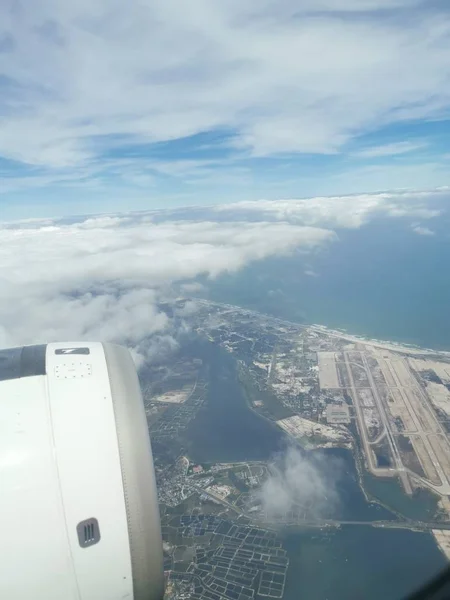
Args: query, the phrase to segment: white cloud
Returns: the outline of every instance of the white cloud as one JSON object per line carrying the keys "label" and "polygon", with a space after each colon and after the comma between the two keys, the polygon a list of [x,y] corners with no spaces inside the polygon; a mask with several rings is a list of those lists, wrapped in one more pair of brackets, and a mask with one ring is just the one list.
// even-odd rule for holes
{"label": "white cloud", "polygon": [[284,455],[270,466],[270,474],[256,494],[256,499],[260,501],[263,510],[269,519],[276,519],[282,517],[293,510],[312,519],[329,515],[339,505],[339,498],[336,485],[340,475],[340,463],[327,458],[303,453],[293,447],[289,447]]}
{"label": "white cloud", "polygon": [[0,347],[68,339],[88,339],[113,340],[128,344],[140,355],[151,356],[153,352],[173,347],[173,324],[164,312],[158,310],[158,301],[170,295],[170,286],[176,282],[186,283],[200,274],[214,277],[226,271],[234,271],[253,261],[277,254],[287,254],[298,248],[308,250],[333,240],[334,233],[326,229],[295,226],[286,223],[204,222],[164,222],[159,224],[149,223],[147,215],[101,216],[70,224],[54,221],[33,221],[0,227]]}
{"label": "white cloud", "polygon": [[427,227],[425,227],[418,225],[412,227],[412,230],[416,233],[420,235],[427,236],[432,236],[436,233]]}
{"label": "white cloud", "polygon": [[362,158],[374,158],[390,156],[400,155],[422,149],[428,145],[424,142],[414,142],[405,141],[401,142],[397,142],[363,149],[354,154]]}
{"label": "white cloud", "polygon": [[[252,262],[272,256],[289,254],[295,251],[308,252],[338,239],[334,229],[359,227],[373,218],[415,217],[412,227],[417,234],[430,235],[434,233],[419,221],[437,216],[440,210],[433,208],[435,201],[448,197],[448,188],[432,192],[423,192],[275,201],[244,202],[206,209],[198,208],[191,211],[190,220],[176,220],[176,213],[150,212],[91,216],[77,221],[34,219],[0,226],[0,347],[67,339],[98,339],[119,341],[134,348],[136,356],[151,357],[153,353],[172,349],[176,343],[172,320],[158,308],[158,302],[179,293],[188,294],[202,293],[205,289],[196,280],[199,276],[211,278],[240,269]],[[307,265],[305,274],[314,276],[315,272]],[[196,307],[189,304],[186,308],[186,315]]]}
{"label": "white cloud", "polygon": [[281,152],[336,152],[351,138],[381,125],[406,120],[443,116],[450,104],[450,15],[444,7],[412,0],[327,0],[302,2],[267,0],[244,3],[233,0],[212,3],[208,0],[187,3],[182,0],[114,2],[103,0],[72,3],[61,0],[37,0],[30,3],[2,2],[0,6],[0,74],[2,78],[0,102],[0,155],[30,164],[69,169],[92,160],[111,146],[171,140],[217,129],[236,132],[235,145],[248,148],[257,156]]}
{"label": "white cloud", "polygon": [[385,160],[381,162],[366,162],[358,161],[359,166],[353,162],[347,164],[346,168],[330,174],[330,178],[326,176],[320,186],[323,195],[335,195],[354,193],[358,194],[363,190],[372,193],[379,193],[380,191],[425,190],[435,189],[448,184],[448,169],[444,161],[437,160],[421,160],[401,161]]}
{"label": "white cloud", "polygon": [[193,282],[189,283],[185,283],[181,284],[180,289],[181,293],[187,295],[195,294],[199,294],[204,293],[206,289],[204,285],[198,282]]}
{"label": "white cloud", "polygon": [[188,300],[187,300],[181,308],[177,308],[176,311],[176,315],[180,317],[188,317],[194,314],[198,311],[198,305],[196,301]]}
{"label": "white cloud", "polygon": [[311,226],[320,226],[335,228],[358,228],[376,216],[398,217],[409,216],[426,219],[430,219],[439,215],[441,210],[429,206],[430,200],[448,196],[447,190],[438,190],[429,192],[389,192],[373,194],[363,194],[348,196],[336,196],[301,199],[246,201],[229,204],[219,205],[213,209],[222,214],[240,212],[244,214],[257,213],[261,218],[270,217],[279,220]]}

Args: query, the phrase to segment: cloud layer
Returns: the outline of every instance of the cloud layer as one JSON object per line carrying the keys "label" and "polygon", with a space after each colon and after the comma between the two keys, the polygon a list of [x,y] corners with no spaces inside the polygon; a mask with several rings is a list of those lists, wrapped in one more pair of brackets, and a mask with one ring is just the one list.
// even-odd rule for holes
{"label": "cloud layer", "polygon": [[404,218],[408,228],[418,234],[430,236],[436,223],[432,220],[446,208],[442,200],[448,198],[448,190],[434,192],[409,194],[383,194],[282,201],[243,202],[205,209],[197,208],[168,212],[160,211],[97,216],[66,220],[31,220],[2,225],[0,232],[0,347],[70,339],[101,339],[125,343],[141,356],[150,357],[154,351],[171,350],[176,344],[174,322],[160,308],[160,303],[178,292],[187,295],[204,291],[196,279],[201,275],[205,280],[241,269],[254,261],[295,252],[309,253],[330,243],[338,243],[339,229],[360,227],[374,218]]}
{"label": "cloud layer", "polygon": [[157,224],[151,222],[150,217],[143,215],[130,217],[107,217],[90,218],[72,224],[34,221],[0,228],[0,347],[68,339],[90,339],[112,340],[128,344],[147,356],[152,352],[147,339],[152,336],[154,344],[169,348],[173,345],[172,324],[164,312],[158,310],[158,302],[170,295],[170,286],[177,281],[187,283],[201,273],[212,278],[226,271],[234,271],[253,261],[277,254],[286,254],[300,248],[306,251],[333,240],[334,232],[325,229],[266,222],[247,223],[183,222],[170,221]]}
{"label": "cloud layer", "polygon": [[174,140],[216,130],[229,134],[231,146],[258,156],[289,152],[334,153],[359,134],[393,123],[447,116],[450,99],[450,14],[443,3],[414,0],[314,0],[304,2],[267,0],[244,3],[233,0],[215,3],[204,0],[186,4],[183,0],[112,2],[106,0],[70,2],[39,0],[27,4],[8,0],[0,6],[0,155],[26,164],[58,168],[89,163],[95,169],[107,150],[110,160],[117,149],[140,144]]}
{"label": "cloud layer", "polygon": [[319,224],[324,227],[339,228],[357,228],[367,223],[372,219],[378,217],[407,217],[429,219],[439,216],[442,206],[438,208],[433,206],[433,202],[450,199],[448,189],[421,192],[404,192],[369,194],[362,194],[350,196],[335,196],[301,199],[245,201],[227,205],[219,205],[213,209],[222,214],[240,213],[244,215],[258,214],[260,218],[269,217],[279,220],[311,226],[315,226]]}

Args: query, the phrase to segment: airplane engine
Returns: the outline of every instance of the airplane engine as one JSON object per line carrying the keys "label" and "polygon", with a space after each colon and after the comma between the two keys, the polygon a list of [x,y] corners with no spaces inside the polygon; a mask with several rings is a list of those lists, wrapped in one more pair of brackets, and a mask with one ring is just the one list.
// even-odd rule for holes
{"label": "airplane engine", "polygon": [[0,598],[11,600],[162,600],[164,588],[162,544],[155,478],[148,428],[137,373],[129,351],[122,347],[107,343],[70,342],[0,350]]}

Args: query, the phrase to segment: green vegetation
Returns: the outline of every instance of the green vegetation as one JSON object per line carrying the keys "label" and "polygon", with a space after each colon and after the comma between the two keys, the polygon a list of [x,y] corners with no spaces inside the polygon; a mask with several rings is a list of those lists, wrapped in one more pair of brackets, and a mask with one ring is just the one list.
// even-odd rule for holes
{"label": "green vegetation", "polygon": [[278,398],[267,390],[259,390],[249,373],[244,367],[239,366],[238,371],[238,378],[249,406],[253,408],[253,401],[262,401],[264,409],[272,419],[277,420],[287,418],[294,414],[291,410],[284,406]]}
{"label": "green vegetation", "polygon": [[234,487],[242,493],[245,493],[249,491],[249,488],[244,481],[245,480],[238,478],[234,470],[229,470],[229,475],[230,481]]}

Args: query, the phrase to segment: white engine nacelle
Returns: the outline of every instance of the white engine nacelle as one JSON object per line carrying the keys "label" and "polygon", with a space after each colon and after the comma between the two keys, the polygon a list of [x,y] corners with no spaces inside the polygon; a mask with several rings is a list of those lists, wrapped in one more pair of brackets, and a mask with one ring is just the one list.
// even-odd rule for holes
{"label": "white engine nacelle", "polygon": [[139,383],[129,350],[113,344],[83,343],[61,343],[0,350],[0,599],[10,600],[161,600],[164,590],[161,531],[151,447]]}

